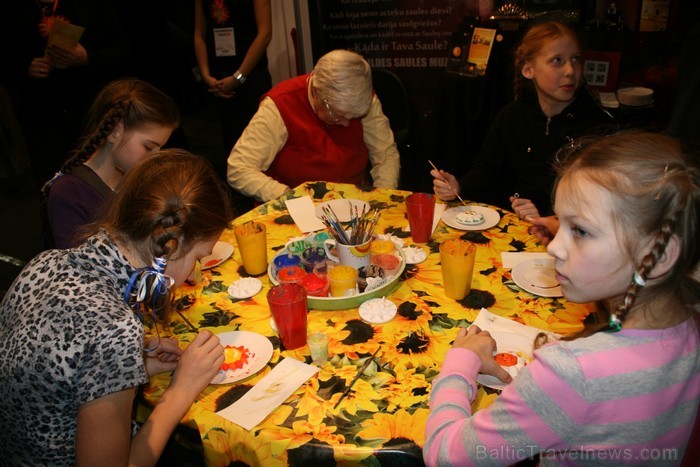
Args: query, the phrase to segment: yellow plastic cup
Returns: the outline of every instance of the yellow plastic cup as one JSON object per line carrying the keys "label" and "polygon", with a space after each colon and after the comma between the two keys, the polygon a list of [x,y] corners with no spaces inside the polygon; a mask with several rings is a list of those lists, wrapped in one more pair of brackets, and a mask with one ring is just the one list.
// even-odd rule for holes
{"label": "yellow plastic cup", "polygon": [[474,243],[459,239],[451,239],[444,242],[440,245],[440,251],[442,271],[445,293],[447,297],[457,300],[461,300],[470,293],[476,249]]}
{"label": "yellow plastic cup", "polygon": [[266,272],[268,264],[267,257],[266,228],[264,224],[257,222],[250,221],[234,228],[234,233],[245,271],[249,276],[257,276]]}

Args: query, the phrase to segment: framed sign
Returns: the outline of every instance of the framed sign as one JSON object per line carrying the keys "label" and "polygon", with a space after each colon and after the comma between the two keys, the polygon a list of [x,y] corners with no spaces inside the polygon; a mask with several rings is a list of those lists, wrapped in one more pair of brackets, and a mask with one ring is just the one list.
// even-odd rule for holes
{"label": "framed sign", "polygon": [[595,51],[585,51],[583,54],[583,75],[589,87],[596,90],[604,92],[612,92],[616,91],[618,83],[618,77],[621,52]]}

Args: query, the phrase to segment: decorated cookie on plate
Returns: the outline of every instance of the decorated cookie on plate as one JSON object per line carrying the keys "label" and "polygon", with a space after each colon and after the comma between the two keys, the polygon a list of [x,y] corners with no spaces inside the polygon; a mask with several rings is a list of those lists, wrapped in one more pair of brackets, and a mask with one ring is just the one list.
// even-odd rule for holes
{"label": "decorated cookie on plate", "polygon": [[527,360],[523,356],[516,352],[512,351],[507,351],[503,352],[494,353],[494,358],[496,362],[510,374],[510,376],[514,378],[523,367],[527,365]]}
{"label": "decorated cookie on plate", "polygon": [[484,222],[484,216],[480,213],[474,210],[467,210],[457,214],[454,219],[459,223],[465,225],[478,225]]}

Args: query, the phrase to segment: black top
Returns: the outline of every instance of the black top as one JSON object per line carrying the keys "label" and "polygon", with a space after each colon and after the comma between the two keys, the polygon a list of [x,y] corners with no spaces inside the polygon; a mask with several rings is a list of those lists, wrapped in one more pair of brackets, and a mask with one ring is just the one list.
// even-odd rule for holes
{"label": "black top", "polygon": [[[258,33],[254,7],[254,2],[250,0],[227,0],[220,2],[204,0],[203,4],[205,17],[207,22],[206,42],[211,76],[222,79],[233,74],[240,66],[247,52]],[[214,39],[214,28],[233,28],[236,51],[236,55],[227,57],[216,57]],[[264,53],[250,74],[255,74],[259,72],[267,73],[267,57]]]}
{"label": "black top", "polygon": [[618,129],[612,116],[600,107],[587,90],[582,89],[568,107],[558,115],[547,118],[541,108],[534,91],[504,106],[495,117],[482,146],[480,154],[471,170],[459,180],[462,196],[470,200],[489,203],[511,210],[509,198],[516,192],[535,203],[541,215],[551,214],[551,193],[555,175],[553,163],[557,150],[581,136],[610,133]]}

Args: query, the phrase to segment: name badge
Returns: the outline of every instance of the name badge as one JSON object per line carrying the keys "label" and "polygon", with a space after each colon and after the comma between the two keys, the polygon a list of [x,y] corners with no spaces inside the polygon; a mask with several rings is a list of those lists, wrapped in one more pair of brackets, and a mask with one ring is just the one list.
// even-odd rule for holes
{"label": "name badge", "polygon": [[217,57],[236,56],[236,49],[234,33],[234,29],[231,26],[226,28],[213,28],[215,47],[215,53]]}

